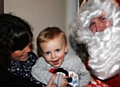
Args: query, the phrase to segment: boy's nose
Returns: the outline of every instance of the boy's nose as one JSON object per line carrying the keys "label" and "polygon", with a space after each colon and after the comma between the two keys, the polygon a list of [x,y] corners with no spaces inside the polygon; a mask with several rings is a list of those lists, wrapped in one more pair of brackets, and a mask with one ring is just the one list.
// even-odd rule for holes
{"label": "boy's nose", "polygon": [[55,53],[52,53],[52,58],[56,58],[56,57]]}

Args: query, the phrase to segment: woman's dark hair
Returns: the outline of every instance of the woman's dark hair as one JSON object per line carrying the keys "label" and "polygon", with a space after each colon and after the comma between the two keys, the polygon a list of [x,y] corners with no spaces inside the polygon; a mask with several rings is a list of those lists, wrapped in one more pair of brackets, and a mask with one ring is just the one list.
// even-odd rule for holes
{"label": "woman's dark hair", "polygon": [[7,70],[7,66],[8,68],[10,62],[11,56],[12,53],[17,50],[22,50],[25,46],[29,45],[28,44],[32,39],[33,35],[31,29],[31,28],[27,22],[20,18],[16,16],[9,14],[0,14],[0,68],[6,68]]}

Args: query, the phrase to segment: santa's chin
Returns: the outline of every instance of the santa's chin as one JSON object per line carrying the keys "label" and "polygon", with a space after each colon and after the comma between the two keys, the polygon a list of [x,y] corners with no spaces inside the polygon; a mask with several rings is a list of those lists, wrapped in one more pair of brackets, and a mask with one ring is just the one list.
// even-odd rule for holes
{"label": "santa's chin", "polygon": [[[116,75],[120,69],[120,62],[119,64],[120,60],[119,56],[120,54],[120,47],[119,49],[120,45],[120,30],[115,29],[113,33],[112,31],[112,27],[111,29],[111,33],[108,29],[108,32],[107,29],[104,33],[100,33],[96,34],[96,38],[92,38],[94,39],[90,42],[92,43],[89,43],[88,47],[88,51],[90,56],[89,61],[89,68],[90,66],[93,71],[93,74],[97,76],[98,78],[103,80],[106,79],[107,79]],[[97,37],[98,35],[98,39]]]}

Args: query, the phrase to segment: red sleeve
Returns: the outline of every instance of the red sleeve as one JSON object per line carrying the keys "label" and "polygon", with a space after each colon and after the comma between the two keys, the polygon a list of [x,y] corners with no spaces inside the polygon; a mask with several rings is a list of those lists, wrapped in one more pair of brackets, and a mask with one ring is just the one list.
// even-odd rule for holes
{"label": "red sleeve", "polygon": [[84,64],[85,64],[86,69],[89,70],[88,63],[88,59],[87,59]]}
{"label": "red sleeve", "polygon": [[120,0],[116,0],[118,3],[120,6]]}

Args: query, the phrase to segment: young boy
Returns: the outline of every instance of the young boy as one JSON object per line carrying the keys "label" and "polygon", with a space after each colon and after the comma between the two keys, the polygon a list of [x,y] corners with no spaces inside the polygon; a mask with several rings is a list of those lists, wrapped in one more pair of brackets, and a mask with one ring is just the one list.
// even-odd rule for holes
{"label": "young boy", "polygon": [[[81,87],[87,85],[90,81],[90,77],[89,73],[86,69],[84,65],[81,61],[80,58],[74,55],[69,55],[71,54],[67,53],[68,51],[68,46],[66,36],[64,32],[57,27],[48,27],[40,32],[37,38],[37,42],[38,50],[42,56],[42,57],[39,58],[36,63],[32,68],[32,75],[39,81],[44,82],[42,83],[47,84],[50,78],[53,74],[49,71],[52,71],[54,67],[55,68],[64,68],[68,71],[72,70],[73,71],[76,73],[77,73],[79,80],[79,87]],[[68,84],[69,83],[65,80],[70,76],[63,76],[57,75],[57,76],[54,82],[59,86],[57,87],[62,87]],[[73,81],[73,78],[72,79]]]}

